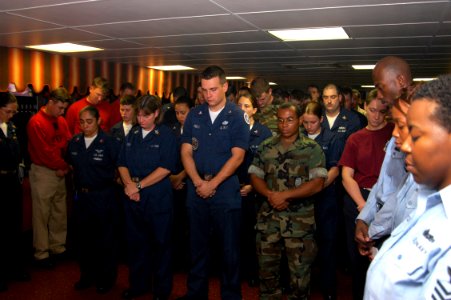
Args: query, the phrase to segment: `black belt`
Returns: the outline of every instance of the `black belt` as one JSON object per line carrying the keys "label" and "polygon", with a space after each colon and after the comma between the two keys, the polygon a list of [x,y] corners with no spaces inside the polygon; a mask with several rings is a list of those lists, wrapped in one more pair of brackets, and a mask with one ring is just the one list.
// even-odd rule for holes
{"label": "black belt", "polygon": [[94,188],[84,187],[78,188],[77,191],[81,193],[86,193],[97,192],[113,187],[113,184],[109,185],[100,187],[92,187]]}
{"label": "black belt", "polygon": [[17,170],[0,170],[0,175],[13,175],[17,174]]}

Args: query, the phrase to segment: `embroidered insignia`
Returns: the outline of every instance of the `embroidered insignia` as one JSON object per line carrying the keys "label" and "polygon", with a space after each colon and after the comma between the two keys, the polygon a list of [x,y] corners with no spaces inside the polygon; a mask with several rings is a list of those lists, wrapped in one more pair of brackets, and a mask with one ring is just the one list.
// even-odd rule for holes
{"label": "embroidered insignia", "polygon": [[430,299],[451,299],[451,267],[447,266],[447,272],[449,277],[449,281],[441,280],[437,279],[437,283],[434,288]]}
{"label": "embroidered insignia", "polygon": [[198,115],[202,115],[203,114],[202,111],[199,111]]}
{"label": "embroidered insignia", "polygon": [[248,113],[244,113],[244,118],[245,122],[249,125],[250,124],[250,120],[248,115],[246,114]]}
{"label": "embroidered insignia", "polygon": [[434,243],[435,241],[434,236],[429,233],[430,231],[430,229],[428,229],[424,231],[423,234],[423,235],[429,242]]}
{"label": "embroidered insignia", "polygon": [[192,147],[195,152],[198,148],[199,144],[199,143],[197,139],[198,138],[193,137],[192,140]]}
{"label": "embroidered insignia", "polygon": [[302,184],[302,178],[296,178],[295,181],[295,186],[298,187]]}
{"label": "embroidered insignia", "polygon": [[229,122],[226,120],[222,122],[222,125],[227,125]]}
{"label": "embroidered insignia", "polygon": [[347,120],[347,117],[345,116],[342,117],[343,120]]}

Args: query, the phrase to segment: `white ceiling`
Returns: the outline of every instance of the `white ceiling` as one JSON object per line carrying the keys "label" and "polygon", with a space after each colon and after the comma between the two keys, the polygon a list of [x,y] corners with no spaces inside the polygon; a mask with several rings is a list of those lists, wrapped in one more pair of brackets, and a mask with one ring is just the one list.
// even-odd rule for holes
{"label": "white ceiling", "polygon": [[[308,84],[315,83],[321,86],[328,82],[352,86],[371,83],[371,71],[353,71],[350,64],[373,64],[384,55],[399,55],[408,60],[416,77],[429,77],[451,72],[451,1],[447,0],[217,0],[82,0],[78,1],[36,0],[1,0],[0,5],[0,45],[10,47],[22,47],[26,45],[63,42],[74,42],[106,49],[101,52],[76,54],[82,57],[139,65],[184,64],[200,70],[213,63],[223,67],[228,75],[243,76],[250,80],[255,76],[262,76],[285,87],[305,89]],[[268,34],[269,29],[343,26],[351,40],[301,42],[283,42]]]}

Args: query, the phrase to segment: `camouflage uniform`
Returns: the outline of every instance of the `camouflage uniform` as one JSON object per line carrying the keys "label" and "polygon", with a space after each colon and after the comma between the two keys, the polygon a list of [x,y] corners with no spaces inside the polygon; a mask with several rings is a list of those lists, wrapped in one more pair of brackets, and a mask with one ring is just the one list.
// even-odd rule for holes
{"label": "camouflage uniform", "polygon": [[[284,250],[288,259],[290,274],[290,284],[293,292],[288,299],[307,299],[309,291],[310,273],[310,267],[316,255],[317,249],[314,239],[314,229],[315,225],[314,214],[313,197],[291,200],[287,209],[283,211],[274,210],[266,200],[258,213],[257,222],[257,250],[259,258],[260,272],[260,299],[281,299],[282,293],[279,284],[279,270],[281,254]],[[305,182],[318,177],[326,178],[325,159],[323,151],[317,143],[307,137],[301,136],[286,150],[281,144],[278,136],[267,140],[260,145],[250,168],[249,172],[265,180],[269,189],[273,191],[283,191],[296,188]]]}
{"label": "camouflage uniform", "polygon": [[278,105],[269,105],[264,107],[255,114],[254,117],[255,120],[269,128],[271,131],[273,136],[275,136],[279,134],[278,127],[278,120],[277,115]]}

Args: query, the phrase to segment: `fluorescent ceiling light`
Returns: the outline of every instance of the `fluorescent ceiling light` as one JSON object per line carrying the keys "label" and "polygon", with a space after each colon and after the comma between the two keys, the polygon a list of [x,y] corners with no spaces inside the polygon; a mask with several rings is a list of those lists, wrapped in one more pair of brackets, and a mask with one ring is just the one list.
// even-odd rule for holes
{"label": "fluorescent ceiling light", "polygon": [[76,52],[100,51],[104,50],[103,49],[99,48],[81,45],[70,43],[58,43],[56,44],[34,45],[26,46],[26,48],[29,48],[39,50],[57,52],[63,53]]}
{"label": "fluorescent ceiling light", "polygon": [[277,85],[277,83],[271,82],[269,82],[269,85]]}
{"label": "fluorescent ceiling light", "polygon": [[361,85],[362,88],[375,88],[375,86],[373,85]]}
{"label": "fluorescent ceiling light", "polygon": [[179,71],[188,70],[192,70],[195,69],[187,66],[179,65],[165,65],[167,66],[161,65],[163,66],[148,66],[148,68],[150,68],[165,71]]}
{"label": "fluorescent ceiling light", "polygon": [[414,78],[413,81],[431,81],[436,79],[438,78]]}
{"label": "fluorescent ceiling light", "polygon": [[267,31],[271,34],[284,41],[301,41],[324,40],[328,40],[349,39],[349,37],[346,33],[342,27],[332,27],[328,28],[317,28],[297,29],[283,30]]}
{"label": "fluorescent ceiling light", "polygon": [[240,76],[226,76],[226,79],[229,80],[244,80],[247,78]]}
{"label": "fluorescent ceiling light", "polygon": [[358,70],[370,70],[374,69],[375,65],[352,65],[353,69]]}

